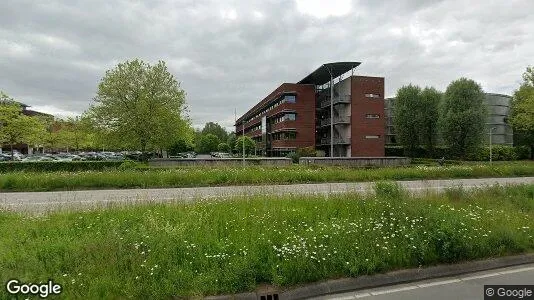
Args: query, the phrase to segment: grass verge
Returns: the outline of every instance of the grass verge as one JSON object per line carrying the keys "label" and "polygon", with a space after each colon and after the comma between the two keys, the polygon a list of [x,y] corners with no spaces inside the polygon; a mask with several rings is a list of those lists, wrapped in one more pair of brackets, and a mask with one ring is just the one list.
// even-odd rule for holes
{"label": "grass verge", "polygon": [[38,191],[131,188],[193,187],[198,186],[233,185],[253,185],[334,182],[346,182],[392,180],[442,179],[449,178],[469,178],[534,176],[534,162],[528,162],[514,163],[489,165],[485,164],[473,165],[427,166],[417,166],[390,168],[373,168],[369,169],[357,168],[305,166],[273,167],[248,167],[244,168],[234,167],[195,167],[168,169],[122,170],[71,172],[15,172],[0,175],[0,191]]}
{"label": "grass verge", "polygon": [[534,185],[487,188],[468,192],[460,188],[450,190],[440,195],[410,196],[394,184],[380,183],[376,186],[377,195],[366,197],[354,194],[315,196],[258,197],[220,201],[209,201],[192,204],[163,204],[117,208],[84,212],[63,212],[36,217],[0,211],[0,282],[5,282],[10,278],[17,278],[25,282],[44,282],[50,278],[63,285],[63,298],[166,298],[174,296],[192,296],[249,291],[264,283],[283,287],[326,279],[375,273],[396,269],[447,263],[526,252],[534,250]]}

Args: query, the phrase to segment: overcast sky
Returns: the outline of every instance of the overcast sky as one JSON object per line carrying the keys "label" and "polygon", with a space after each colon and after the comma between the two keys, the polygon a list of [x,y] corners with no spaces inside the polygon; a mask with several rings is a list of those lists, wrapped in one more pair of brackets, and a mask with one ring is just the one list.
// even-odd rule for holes
{"label": "overcast sky", "polygon": [[526,66],[534,64],[534,1],[493,0],[447,1],[411,0],[402,1],[348,0],[246,0],[240,1],[182,0],[119,1],[99,0],[48,0],[44,1],[0,0],[0,90],[38,110],[64,116],[80,114],[91,104],[98,84],[106,70],[127,59],[139,58],[148,62],[165,61],[186,92],[190,115],[194,125],[199,126],[211,120],[229,128],[233,125],[235,108],[240,116],[283,82],[296,82],[325,62],[342,61],[359,61],[363,63],[356,70],[356,74],[385,77],[386,96],[393,96],[398,88],[406,84],[431,85],[443,90],[451,80],[464,76],[474,79],[488,92],[511,94],[518,85]]}

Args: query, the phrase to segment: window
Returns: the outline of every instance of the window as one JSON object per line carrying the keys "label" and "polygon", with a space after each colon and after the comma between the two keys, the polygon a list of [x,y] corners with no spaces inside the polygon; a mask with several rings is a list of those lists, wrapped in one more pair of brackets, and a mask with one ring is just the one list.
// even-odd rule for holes
{"label": "window", "polygon": [[294,121],[296,118],[296,114],[294,113],[288,113],[274,119],[274,122],[275,124],[278,123],[285,121]]}
{"label": "window", "polygon": [[284,120],[289,120],[294,121],[296,118],[296,114],[294,113],[289,113],[284,115]]}
{"label": "window", "polygon": [[380,95],[378,94],[365,94],[365,97],[370,98],[380,98]]}
{"label": "window", "polygon": [[286,95],[283,102],[288,103],[296,103],[296,96],[294,95]]}
{"label": "window", "polygon": [[369,119],[379,119],[380,117],[380,115],[378,114],[366,114],[366,118]]}
{"label": "window", "polygon": [[367,135],[366,137],[365,135],[365,139],[377,139],[381,137],[378,135]]}
{"label": "window", "polygon": [[272,135],[272,139],[275,140],[292,140],[296,139],[296,132],[277,132]]}

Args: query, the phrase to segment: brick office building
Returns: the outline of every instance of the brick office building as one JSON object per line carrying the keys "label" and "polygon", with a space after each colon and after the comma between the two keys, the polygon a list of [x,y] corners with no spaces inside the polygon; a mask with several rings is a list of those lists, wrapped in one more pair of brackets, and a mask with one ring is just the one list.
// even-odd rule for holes
{"label": "brick office building", "polygon": [[[236,135],[242,135],[244,126],[244,134],[253,138],[256,142],[258,151],[267,156],[283,156],[300,148],[311,146],[324,152],[326,156],[343,157],[374,156],[384,156],[384,136],[385,132],[384,109],[384,77],[353,76],[353,70],[361,63],[357,62],[337,62],[323,65],[297,83],[285,83],[281,85],[236,121]],[[347,78],[342,78],[347,72],[352,72]],[[329,88],[333,84],[333,91]]]}

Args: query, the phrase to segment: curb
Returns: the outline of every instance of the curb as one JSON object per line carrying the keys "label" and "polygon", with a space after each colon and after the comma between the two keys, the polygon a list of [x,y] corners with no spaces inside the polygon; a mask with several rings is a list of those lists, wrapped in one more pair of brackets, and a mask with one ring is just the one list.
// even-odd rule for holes
{"label": "curb", "polygon": [[203,298],[209,300],[261,300],[265,299],[274,300],[289,300],[304,299],[326,295],[359,290],[422,280],[428,279],[432,279],[488,270],[525,264],[534,263],[534,253],[526,254],[473,261],[448,265],[439,265],[425,268],[409,269],[394,271],[382,274],[370,275],[365,275],[354,278],[346,278],[324,281],[293,288],[286,290],[272,291],[268,293],[253,292],[230,295],[212,296]]}

